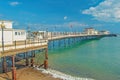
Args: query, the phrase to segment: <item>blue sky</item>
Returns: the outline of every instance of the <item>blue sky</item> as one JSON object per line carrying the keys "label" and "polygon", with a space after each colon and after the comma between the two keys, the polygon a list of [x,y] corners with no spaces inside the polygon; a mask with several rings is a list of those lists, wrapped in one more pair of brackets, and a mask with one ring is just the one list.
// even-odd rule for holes
{"label": "blue sky", "polygon": [[109,30],[112,32],[120,32],[119,25],[120,27],[120,3],[118,3],[120,0],[0,0],[0,19],[3,20],[12,20],[14,23],[14,28],[21,28],[26,29],[28,25],[29,27],[30,25],[31,30],[45,30],[47,27],[49,31],[57,29],[55,30],[58,31],[70,31],[70,27],[68,26],[72,25],[73,31],[81,31],[83,28],[88,27],[95,27],[96,29],[103,30]]}

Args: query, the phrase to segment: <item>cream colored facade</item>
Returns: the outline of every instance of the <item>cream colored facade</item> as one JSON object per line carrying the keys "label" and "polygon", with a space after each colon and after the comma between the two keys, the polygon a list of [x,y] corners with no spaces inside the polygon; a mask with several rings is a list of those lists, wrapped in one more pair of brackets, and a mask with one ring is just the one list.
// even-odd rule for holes
{"label": "cream colored facade", "polygon": [[34,38],[35,39],[39,40],[40,39],[46,39],[48,35],[48,32],[44,31],[35,31],[37,32],[33,32]]}
{"label": "cream colored facade", "polygon": [[1,25],[2,22],[4,23],[5,27],[3,30],[3,34],[2,33],[2,30],[0,26],[0,30],[0,46],[2,43],[2,35],[3,35],[3,39],[5,45],[12,44],[13,44],[14,41],[21,41],[26,40],[26,31],[25,30],[15,29],[12,28],[12,21],[5,21],[0,21],[0,25]]}
{"label": "cream colored facade", "polygon": [[86,28],[84,32],[89,35],[97,35],[98,33],[98,31],[93,28]]}
{"label": "cream colored facade", "polygon": [[99,34],[110,34],[110,32],[108,31],[100,31]]}

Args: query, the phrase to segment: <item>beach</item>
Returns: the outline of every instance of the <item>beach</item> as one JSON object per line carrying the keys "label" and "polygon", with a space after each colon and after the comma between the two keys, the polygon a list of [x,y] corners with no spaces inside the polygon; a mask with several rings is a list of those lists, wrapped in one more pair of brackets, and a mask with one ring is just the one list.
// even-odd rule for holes
{"label": "beach", "polygon": [[[16,73],[17,73],[17,80],[59,80],[61,79],[54,78],[50,75],[49,74],[45,74],[41,72],[34,68],[33,68],[25,67],[27,68],[18,69]],[[6,73],[2,74],[0,74],[0,80],[12,80],[12,76],[11,72],[7,72],[9,73],[4,74]]]}

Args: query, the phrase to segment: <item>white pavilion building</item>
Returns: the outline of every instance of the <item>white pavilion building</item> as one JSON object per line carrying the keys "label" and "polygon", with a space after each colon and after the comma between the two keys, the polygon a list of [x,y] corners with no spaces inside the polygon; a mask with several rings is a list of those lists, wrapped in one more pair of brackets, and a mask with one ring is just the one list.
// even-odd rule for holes
{"label": "white pavilion building", "polygon": [[[0,21],[0,45],[2,45],[2,34],[3,36],[3,40],[5,45],[13,44],[15,40],[16,41],[22,41],[26,40],[26,31],[25,30],[17,29],[13,29],[12,25],[13,26],[12,22],[13,23],[12,21]],[[3,23],[5,27],[3,30],[3,35],[2,32],[1,24]]]}

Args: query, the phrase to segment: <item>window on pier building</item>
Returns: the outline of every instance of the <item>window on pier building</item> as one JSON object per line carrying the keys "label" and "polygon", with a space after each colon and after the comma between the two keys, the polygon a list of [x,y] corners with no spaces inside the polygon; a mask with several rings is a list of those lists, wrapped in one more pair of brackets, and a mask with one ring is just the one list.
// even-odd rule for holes
{"label": "window on pier building", "polygon": [[18,31],[18,35],[21,35],[20,31],[19,33]]}
{"label": "window on pier building", "polygon": [[21,32],[21,35],[25,35],[25,32]]}
{"label": "window on pier building", "polygon": [[15,35],[17,35],[17,32],[15,32]]}
{"label": "window on pier building", "polygon": [[15,32],[16,37],[17,35],[21,35],[19,36],[24,35],[25,35],[25,32]]}

